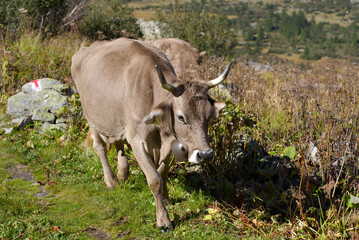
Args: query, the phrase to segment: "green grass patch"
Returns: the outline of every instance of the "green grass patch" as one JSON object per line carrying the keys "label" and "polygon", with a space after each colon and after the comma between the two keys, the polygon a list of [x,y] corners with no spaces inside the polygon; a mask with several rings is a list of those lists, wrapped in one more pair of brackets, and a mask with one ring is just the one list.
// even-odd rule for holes
{"label": "green grass patch", "polygon": [[[132,174],[126,183],[119,185],[114,190],[108,190],[103,180],[102,167],[98,158],[91,149],[87,154],[82,144],[84,136],[61,143],[57,140],[65,135],[59,132],[48,133],[41,135],[34,129],[17,132],[9,136],[2,136],[0,140],[0,177],[1,181],[0,194],[1,203],[0,226],[1,238],[8,239],[20,238],[43,239],[84,239],[91,238],[90,230],[95,229],[106,233],[108,237],[114,238],[121,233],[125,233],[127,237],[162,239],[184,238],[199,239],[230,239],[236,236],[232,234],[224,234],[221,224],[222,219],[205,222],[204,218],[208,213],[207,208],[214,202],[199,189],[190,191],[178,180],[172,178],[169,184],[169,191],[172,201],[168,206],[171,220],[175,225],[175,229],[168,233],[161,233],[156,226],[155,201],[148,187],[143,173],[135,163],[131,163],[131,171],[137,174]],[[27,181],[23,178],[13,179],[16,166],[21,166],[33,175],[35,181]],[[44,191],[49,194],[40,199],[34,195]],[[116,164],[112,156],[111,165]],[[126,219],[119,224],[120,219]],[[109,156],[114,155],[111,151]]]}

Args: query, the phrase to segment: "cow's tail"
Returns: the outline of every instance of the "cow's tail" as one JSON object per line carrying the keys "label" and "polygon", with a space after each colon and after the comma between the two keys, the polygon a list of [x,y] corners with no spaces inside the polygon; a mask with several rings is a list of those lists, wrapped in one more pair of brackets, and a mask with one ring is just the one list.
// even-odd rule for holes
{"label": "cow's tail", "polygon": [[86,138],[84,142],[85,149],[88,151],[93,145],[93,140],[92,136],[91,127]]}
{"label": "cow's tail", "polygon": [[[93,145],[93,139],[92,135],[91,128],[90,128],[87,136],[84,142],[84,145],[87,152],[89,151],[89,150]],[[110,150],[111,147],[110,144],[107,144],[108,151],[109,150]]]}

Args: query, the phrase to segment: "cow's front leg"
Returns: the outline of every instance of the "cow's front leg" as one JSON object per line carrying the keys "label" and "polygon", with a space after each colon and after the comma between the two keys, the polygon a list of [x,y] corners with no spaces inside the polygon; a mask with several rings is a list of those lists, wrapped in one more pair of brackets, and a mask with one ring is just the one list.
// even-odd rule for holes
{"label": "cow's front leg", "polygon": [[132,147],[135,156],[141,168],[145,175],[150,189],[155,199],[156,206],[156,210],[157,226],[160,227],[164,227],[169,230],[173,229],[166,209],[163,201],[162,194],[163,181],[161,176],[154,165],[152,160],[145,149],[146,143],[140,139],[134,139],[130,143]]}
{"label": "cow's front leg", "polygon": [[93,140],[93,147],[100,159],[103,167],[104,175],[104,180],[108,188],[114,188],[116,184],[116,180],[108,161],[107,154],[106,144],[99,134],[98,132],[93,129],[91,129],[92,136]]}

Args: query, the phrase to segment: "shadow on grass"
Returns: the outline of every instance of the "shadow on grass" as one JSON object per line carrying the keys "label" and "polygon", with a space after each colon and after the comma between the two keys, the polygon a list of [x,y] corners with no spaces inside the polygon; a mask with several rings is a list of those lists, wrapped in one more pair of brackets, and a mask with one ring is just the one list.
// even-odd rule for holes
{"label": "shadow on grass", "polygon": [[[318,220],[333,204],[341,200],[341,194],[337,194],[332,198],[329,193],[332,188],[328,189],[328,184],[324,184],[318,174],[303,167],[299,159],[292,160],[287,157],[273,156],[264,151],[256,142],[251,140],[245,151],[240,145],[235,158],[231,157],[229,165],[221,168],[216,161],[216,158],[212,163],[198,167],[193,171],[184,171],[184,174],[178,174],[175,169],[173,174],[180,178],[185,189],[190,192],[197,192],[201,190],[207,196],[235,209],[244,209],[248,212],[252,212],[259,209],[262,211],[262,218],[270,220],[273,215],[279,221],[293,220],[299,216],[313,217]],[[342,189],[338,186],[337,192],[340,193]]]}

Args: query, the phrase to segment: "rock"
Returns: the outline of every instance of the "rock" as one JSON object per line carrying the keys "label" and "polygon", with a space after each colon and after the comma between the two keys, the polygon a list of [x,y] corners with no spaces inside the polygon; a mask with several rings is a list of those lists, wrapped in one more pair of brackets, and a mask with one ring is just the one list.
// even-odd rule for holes
{"label": "rock", "polygon": [[161,32],[157,22],[151,21],[145,21],[142,19],[138,19],[137,22],[138,26],[139,25],[142,32],[145,40],[150,40],[154,39],[161,38]]}
{"label": "rock", "polygon": [[318,157],[318,150],[316,146],[315,146],[313,142],[310,142],[309,151],[310,155],[310,159],[314,165],[319,165],[319,167],[321,163],[319,158]]}
{"label": "rock", "polygon": [[52,88],[56,91],[62,94],[62,95],[69,96],[70,96],[76,92],[69,86],[65,84],[59,84],[61,85],[56,85]]}
{"label": "rock", "polygon": [[37,92],[45,90],[54,90],[64,95],[69,96],[73,93],[71,87],[58,81],[54,79],[46,78],[42,78],[44,79],[40,79],[32,81],[23,85],[22,90],[25,93],[30,93]]}
{"label": "rock", "polygon": [[51,113],[49,109],[45,108],[37,108],[39,109],[35,109],[33,112],[32,120],[35,121],[39,121],[53,123],[55,122],[55,118],[54,114]]}
{"label": "rock", "polygon": [[268,65],[255,62],[247,61],[246,60],[246,64],[248,64],[248,65],[253,67],[256,72],[259,71],[263,71],[267,72],[269,71],[273,71],[273,68],[272,67]]}
{"label": "rock", "polygon": [[52,90],[45,90],[41,91],[28,93],[21,92],[9,98],[8,103],[8,114],[15,116],[32,116],[34,109],[45,108],[49,109],[52,113],[56,114],[57,111],[63,107],[68,104],[66,97],[62,95],[56,91]]}
{"label": "rock", "polygon": [[[9,98],[7,105],[7,113],[17,118],[10,123],[22,128],[34,121],[38,121],[47,123],[42,128],[43,132],[49,129],[59,129],[63,131],[66,127],[66,123],[68,119],[59,116],[62,110],[69,106],[68,97],[72,96],[76,92],[71,87],[54,79],[46,78],[35,80],[22,86],[22,92],[19,93]],[[69,114],[67,117],[71,117]],[[56,122],[58,124],[52,124]]]}
{"label": "rock", "polygon": [[57,118],[56,120],[56,124],[65,123],[68,121],[64,118]]}
{"label": "rock", "polygon": [[41,133],[47,132],[48,131],[57,130],[64,131],[66,128],[66,124],[53,124],[46,122],[41,126]]}
{"label": "rock", "polygon": [[13,133],[11,132],[15,129],[13,128],[3,128],[4,132],[4,134],[8,134]]}
{"label": "rock", "polygon": [[21,117],[14,119],[10,122],[10,124],[14,124],[15,125],[19,128],[23,129],[24,128],[28,125],[32,124],[33,122],[31,118],[32,117],[30,117],[24,116],[26,117]]}

